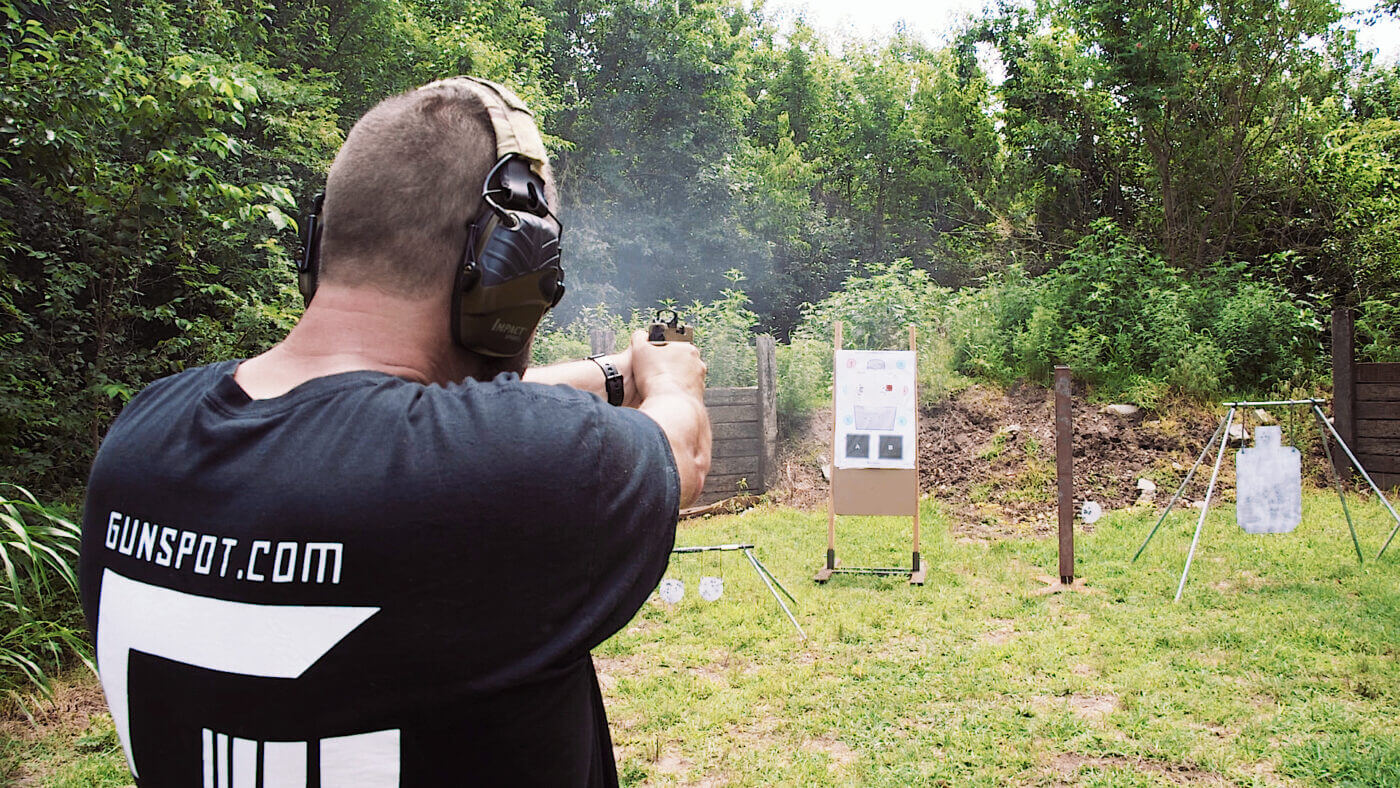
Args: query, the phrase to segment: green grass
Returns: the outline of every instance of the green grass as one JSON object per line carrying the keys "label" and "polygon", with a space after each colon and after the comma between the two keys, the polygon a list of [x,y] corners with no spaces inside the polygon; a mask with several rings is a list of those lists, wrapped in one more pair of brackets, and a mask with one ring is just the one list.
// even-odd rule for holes
{"label": "green grass", "polygon": [[[1358,567],[1335,497],[1316,491],[1305,498],[1305,525],[1289,536],[1251,537],[1238,530],[1228,507],[1212,512],[1182,604],[1171,603],[1195,521],[1192,512],[1175,513],[1136,566],[1128,561],[1153,522],[1151,512],[1112,514],[1078,540],[1078,570],[1099,593],[1039,597],[1036,576],[1054,568],[1053,541],[1006,541],[985,545],[955,540],[932,504],[925,502],[924,556],[931,570],[926,587],[912,588],[899,579],[839,575],[824,587],[810,581],[825,551],[825,515],[768,509],[682,528],[679,544],[756,541],[761,558],[800,599],[799,619],[812,639],[803,644],[741,556],[681,556],[669,572],[693,589],[702,575],[723,573],[727,590],[721,601],[706,604],[691,592],[675,608],[649,602],[630,627],[597,650],[624,780],[662,783],[713,781],[742,785],[1162,785],[1185,784],[1400,786],[1400,553],[1373,562],[1389,520],[1377,502],[1354,506],[1368,563]],[[841,518],[837,553],[850,565],[887,566],[909,561],[907,518]]]}
{"label": "green grass", "polygon": [[[50,788],[88,788],[92,786],[129,786],[132,782],[115,729],[109,716],[103,713],[92,716],[91,724],[84,728],[59,725],[43,729],[42,735],[0,736],[0,776],[23,779],[23,785],[41,785]],[[68,677],[74,681],[96,683],[89,672]]]}
{"label": "green grass", "polygon": [[[677,556],[668,575],[686,582],[686,598],[673,608],[652,599],[628,627],[595,651],[624,783],[771,785],[1319,785],[1400,786],[1400,551],[1373,561],[1390,521],[1378,503],[1351,498],[1367,561],[1358,567],[1335,496],[1319,490],[1305,494],[1305,524],[1288,536],[1250,537],[1235,527],[1229,507],[1213,510],[1181,604],[1171,602],[1196,518],[1189,511],[1176,513],[1136,565],[1128,561],[1153,522],[1152,512],[1110,514],[1077,540],[1077,570],[1098,593],[1038,596],[1035,576],[1054,569],[1052,540],[979,543],[956,539],[933,502],[924,502],[924,552],[929,584],[911,588],[902,579],[839,575],[823,587],[810,580],[825,552],[826,515],[764,508],[681,527],[678,545],[754,541],[759,557],[801,601],[796,613],[811,640],[801,641],[746,561],[737,553]],[[0,739],[0,760],[50,777],[41,785],[124,785],[125,771],[99,716],[93,728]],[[896,518],[842,518],[838,524],[838,553],[848,565],[889,566],[909,562],[909,520]],[[698,580],[708,574],[725,578],[725,596],[711,604],[697,597]]]}

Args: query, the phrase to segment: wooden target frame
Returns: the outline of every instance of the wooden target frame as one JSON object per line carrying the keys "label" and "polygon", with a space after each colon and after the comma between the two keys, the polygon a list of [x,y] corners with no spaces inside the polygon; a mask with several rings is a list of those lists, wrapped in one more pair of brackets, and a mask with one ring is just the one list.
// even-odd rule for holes
{"label": "wooden target frame", "polygon": [[[927,573],[921,562],[917,440],[918,434],[918,395],[916,374],[913,394],[915,405],[913,413],[915,442],[911,449],[914,453],[914,467],[910,469],[862,468],[838,468],[835,460],[837,432],[836,407],[837,387],[833,384],[833,425],[831,439],[831,473],[828,501],[828,541],[825,564],[817,571],[814,581],[824,583],[837,573],[877,575],[908,575],[910,584],[923,586]],[[894,567],[843,567],[836,555],[836,519],[838,515],[904,516],[912,517],[912,560],[910,568]],[[833,358],[843,347],[843,326],[841,321],[835,321]],[[911,324],[908,328],[909,350],[915,353],[917,374],[916,327]],[[833,364],[833,382],[836,376]]]}

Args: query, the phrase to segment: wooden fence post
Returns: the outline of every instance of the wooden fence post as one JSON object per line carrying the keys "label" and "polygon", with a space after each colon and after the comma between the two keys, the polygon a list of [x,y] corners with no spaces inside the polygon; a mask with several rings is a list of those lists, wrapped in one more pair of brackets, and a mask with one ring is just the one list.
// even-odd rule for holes
{"label": "wooden fence post", "polygon": [[600,354],[607,354],[615,351],[615,333],[612,329],[602,328],[596,328],[589,331],[590,352],[595,355]]}
{"label": "wooden fence post", "polygon": [[[1349,447],[1356,446],[1355,420],[1356,378],[1354,331],[1354,316],[1349,308],[1339,307],[1332,312],[1333,407],[1334,425],[1338,433]],[[1333,453],[1338,476],[1344,479],[1349,476],[1351,467],[1343,452]]]}
{"label": "wooden fence post", "polygon": [[776,364],[776,349],[774,337],[763,333],[756,338],[757,368],[757,381],[759,401],[759,418],[761,429],[760,478],[761,488],[765,491],[771,490],[778,484],[777,447]]}

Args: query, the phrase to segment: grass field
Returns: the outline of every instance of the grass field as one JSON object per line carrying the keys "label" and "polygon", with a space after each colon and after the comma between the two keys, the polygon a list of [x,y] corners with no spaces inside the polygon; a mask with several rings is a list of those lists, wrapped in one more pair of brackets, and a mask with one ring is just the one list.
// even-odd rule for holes
{"label": "grass field", "polygon": [[[1318,490],[1304,495],[1304,525],[1291,535],[1251,537],[1238,530],[1229,507],[1212,512],[1182,603],[1171,602],[1195,521],[1193,513],[1177,512],[1137,564],[1128,560],[1152,524],[1152,512],[1110,514],[1078,540],[1078,571],[1096,592],[1034,596],[1056,559],[1052,540],[967,541],[953,536],[934,502],[925,502],[924,555],[930,571],[925,587],[909,587],[902,579],[839,575],[824,587],[810,580],[825,550],[825,515],[763,508],[681,527],[678,545],[753,541],[760,557],[801,602],[796,615],[811,639],[802,642],[747,562],[737,553],[678,556],[668,574],[686,583],[686,597],[673,607],[653,598],[627,628],[595,651],[624,783],[770,785],[1321,785],[1400,786],[1400,543],[1381,561],[1372,560],[1391,523],[1378,502],[1352,500],[1367,563],[1358,566],[1335,495]],[[123,785],[127,779],[108,721],[99,714],[90,727],[51,725],[40,735],[12,730],[0,743],[1,763],[36,785]],[[889,566],[909,561],[907,518],[841,518],[837,553],[850,565]],[[725,596],[710,604],[695,593],[701,576],[723,576]]]}

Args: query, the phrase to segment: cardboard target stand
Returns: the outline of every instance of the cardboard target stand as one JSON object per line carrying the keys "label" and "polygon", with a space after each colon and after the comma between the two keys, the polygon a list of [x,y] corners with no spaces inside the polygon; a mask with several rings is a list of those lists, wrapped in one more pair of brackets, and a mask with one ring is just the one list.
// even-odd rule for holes
{"label": "cardboard target stand", "polygon": [[[838,573],[889,575],[908,575],[910,584],[923,585],[926,574],[920,559],[917,442],[917,363],[915,326],[909,326],[909,351],[859,351],[842,349],[842,322],[834,322],[833,411],[832,457],[828,514],[828,545],[825,562],[813,579],[822,584]],[[836,517],[840,515],[908,516],[912,518],[912,563],[910,568],[842,567],[836,556]]]}

